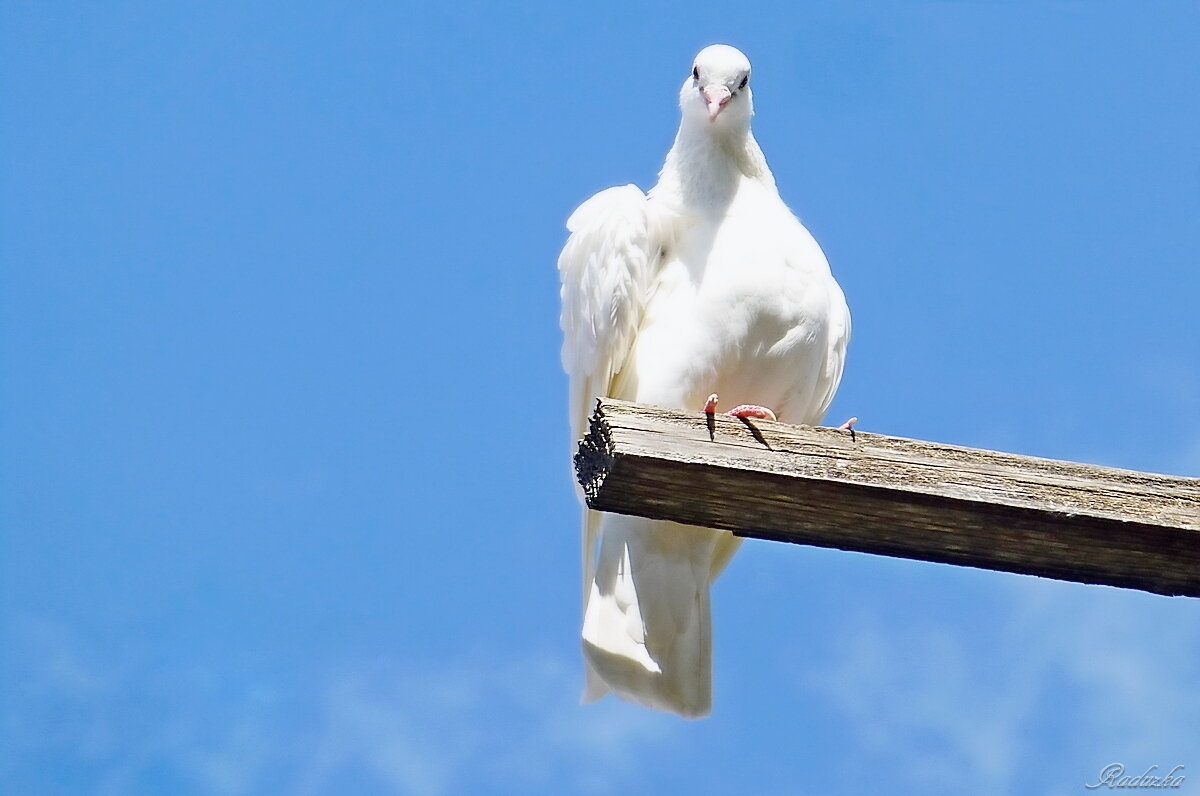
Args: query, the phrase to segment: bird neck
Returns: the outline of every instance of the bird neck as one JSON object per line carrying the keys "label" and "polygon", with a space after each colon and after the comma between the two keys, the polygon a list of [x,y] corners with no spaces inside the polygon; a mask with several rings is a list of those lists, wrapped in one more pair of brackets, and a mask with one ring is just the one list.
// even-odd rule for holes
{"label": "bird neck", "polygon": [[685,117],[659,176],[659,182],[651,192],[656,197],[679,203],[685,208],[700,209],[705,208],[724,209],[731,203],[742,179],[757,180],[774,189],[775,183],[762,151],[748,127],[732,130],[712,129],[707,119],[697,123]]}

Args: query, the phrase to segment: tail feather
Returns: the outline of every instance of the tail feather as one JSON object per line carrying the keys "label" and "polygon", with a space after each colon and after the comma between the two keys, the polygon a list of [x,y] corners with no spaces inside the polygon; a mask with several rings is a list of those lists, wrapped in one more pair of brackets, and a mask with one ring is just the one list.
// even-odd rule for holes
{"label": "tail feather", "polygon": [[[598,515],[599,549],[590,572],[583,630],[583,646],[588,676],[583,701],[595,700],[610,691],[623,699],[692,718],[707,715],[711,709],[711,612],[709,594],[710,582],[736,549],[737,541],[727,532],[612,514]],[[589,526],[585,519],[585,543]]]}

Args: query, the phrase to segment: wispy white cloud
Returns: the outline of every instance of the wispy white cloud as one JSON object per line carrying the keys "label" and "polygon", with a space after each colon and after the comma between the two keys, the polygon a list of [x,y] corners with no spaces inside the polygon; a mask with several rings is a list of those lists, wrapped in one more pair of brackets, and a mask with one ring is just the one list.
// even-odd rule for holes
{"label": "wispy white cloud", "polygon": [[841,633],[838,657],[809,671],[802,684],[838,709],[866,752],[883,768],[922,792],[1028,792],[1043,740],[1065,729],[1079,737],[1062,745],[1072,760],[1054,762],[1055,773],[1081,783],[1103,764],[1121,761],[1136,765],[1193,763],[1200,734],[1195,718],[1200,711],[1200,629],[1192,603],[1098,587],[1086,587],[1015,577],[1003,595],[991,631],[963,633],[916,618],[899,624],[870,615]]}
{"label": "wispy white cloud", "polygon": [[553,782],[574,781],[578,791],[603,793],[615,790],[645,751],[646,744],[665,741],[670,734],[670,721],[620,704],[602,704],[584,710],[577,705],[577,672],[551,656],[531,656],[517,660],[490,660],[478,666],[451,666],[439,671],[417,671],[406,665],[383,661],[342,673],[333,680],[325,696],[325,716],[313,760],[302,775],[300,793],[325,793],[346,770],[365,771],[392,784],[399,792],[427,796],[464,791],[465,783],[480,775],[508,784],[516,792]]}
{"label": "wispy white cloud", "polygon": [[945,630],[928,627],[911,627],[899,635],[898,629],[869,624],[846,632],[841,641],[841,658],[809,674],[806,685],[824,693],[858,734],[865,751],[902,767],[905,779],[941,790],[1008,792],[1013,761],[1017,758],[1020,725],[1030,709],[1029,681],[1018,677],[1003,693],[989,692],[961,643]]}
{"label": "wispy white cloud", "polygon": [[1093,744],[1131,758],[1155,761],[1162,755],[1187,755],[1192,765],[1200,769],[1200,762],[1190,758],[1200,746],[1200,686],[1200,623],[1195,620],[1196,601],[1188,598],[1168,598],[1110,588],[1075,586],[1035,580],[1028,589],[1013,590],[1016,597],[1011,625],[1011,653],[1025,648],[1025,655],[1040,662],[1031,673],[1044,679],[1052,675],[1061,676],[1080,693],[1075,705],[1081,725],[1088,727]]}
{"label": "wispy white cloud", "polygon": [[55,759],[59,768],[82,772],[90,784],[85,793],[118,794],[145,792],[147,780],[157,776],[189,784],[187,792],[229,794],[257,793],[261,775],[282,749],[270,728],[280,702],[270,690],[259,685],[229,687],[228,673],[208,671],[194,665],[156,667],[142,657],[145,651],[134,645],[103,647],[90,644],[64,624],[29,615],[12,618],[5,641],[9,667],[0,771],[6,781],[40,794],[78,793],[79,784],[56,786],[25,761]]}
{"label": "wispy white cloud", "polygon": [[311,687],[296,682],[268,682],[237,671],[237,666],[176,665],[139,659],[131,650],[96,649],[61,624],[28,618],[16,623],[10,657],[19,662],[3,719],[4,751],[0,772],[9,782],[39,786],[39,794],[78,792],[35,780],[39,773],[21,761],[53,758],[74,769],[86,771],[95,795],[144,792],[163,777],[175,793],[225,794],[361,792],[362,783],[379,792],[433,796],[477,790],[481,782],[507,783],[505,791],[521,793],[572,782],[571,792],[616,793],[654,749],[670,742],[678,721],[611,701],[583,708],[577,703],[581,677],[575,665],[547,654],[480,655],[450,663],[384,659],[357,662],[301,675]]}

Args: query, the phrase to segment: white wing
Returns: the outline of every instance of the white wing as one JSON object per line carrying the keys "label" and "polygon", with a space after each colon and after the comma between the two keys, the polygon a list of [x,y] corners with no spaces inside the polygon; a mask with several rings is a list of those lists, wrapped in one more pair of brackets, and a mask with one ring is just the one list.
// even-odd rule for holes
{"label": "white wing", "polygon": [[645,194],[633,184],[604,190],[584,202],[567,221],[570,236],[558,260],[561,283],[563,345],[562,360],[569,377],[572,444],[583,435],[596,398],[609,395],[613,381],[625,365],[642,317],[654,275],[660,262],[663,244],[661,227]]}
{"label": "white wing", "polygon": [[823,416],[830,406],[842,378],[846,356],[846,352],[851,333],[851,316],[842,289],[831,277],[829,281],[830,301],[830,316],[829,345],[824,369],[817,386],[818,394],[822,396],[818,415]]}
{"label": "white wing", "polygon": [[[626,366],[661,259],[664,243],[663,226],[645,194],[633,184],[604,190],[584,202],[568,219],[567,227],[571,234],[558,260],[561,284],[562,315],[560,321],[564,336],[562,361],[569,378],[571,437],[572,447],[584,434],[597,397],[610,395],[615,381]],[[585,607],[594,571],[594,558],[600,513],[583,509],[583,596]],[[588,691],[594,697],[604,692],[600,682],[589,668]]]}

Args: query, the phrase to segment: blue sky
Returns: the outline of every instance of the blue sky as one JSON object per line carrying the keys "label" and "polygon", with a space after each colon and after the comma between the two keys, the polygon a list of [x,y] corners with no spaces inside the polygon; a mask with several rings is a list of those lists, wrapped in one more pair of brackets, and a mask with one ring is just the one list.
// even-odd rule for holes
{"label": "blue sky", "polygon": [[699,47],[721,40],[743,48],[755,64],[756,131],[787,200],[824,247],[855,316],[848,368],[830,417],[859,416],[864,430],[1182,475],[1200,475],[1200,15],[1196,3],[987,2],[638,5],[210,3],[8,3],[0,11],[0,598],[0,779],[11,794],[897,793],[1082,793],[1104,765],[1187,767],[1186,793],[1200,785],[1200,602],[928,564],[750,541],[715,587],[715,714],[691,723],[611,701],[579,708],[577,514],[567,460],[566,384],[558,363],[556,257],[570,210],[610,184],[650,185],[675,132],[677,87]]}

